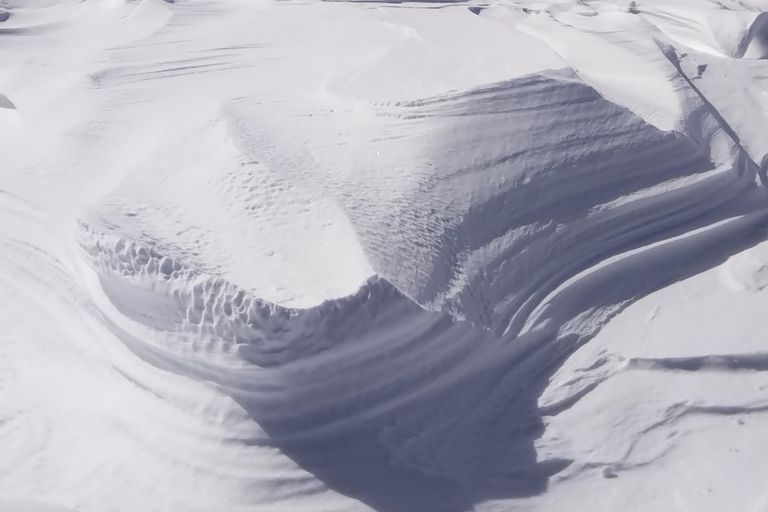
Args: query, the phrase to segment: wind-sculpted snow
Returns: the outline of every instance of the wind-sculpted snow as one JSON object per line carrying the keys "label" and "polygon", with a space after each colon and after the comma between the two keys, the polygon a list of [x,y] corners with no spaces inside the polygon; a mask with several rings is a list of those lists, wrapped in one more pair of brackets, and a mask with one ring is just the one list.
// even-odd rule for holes
{"label": "wind-sculpted snow", "polygon": [[701,9],[693,12],[671,5],[652,5],[647,8],[635,8],[635,12],[657,26],[672,38],[706,52],[734,58],[759,59],[768,59],[768,13],[759,12]]}
{"label": "wind-sculpted snow", "polygon": [[[377,108],[384,119],[417,140],[426,139],[419,152],[397,151],[409,138],[368,142],[378,155],[408,155],[406,162],[381,157],[342,186],[345,204],[365,251],[381,278],[373,278],[355,294],[306,309],[287,308],[264,301],[227,280],[163,254],[163,244],[146,245],[119,237],[120,227],[81,226],[81,244],[117,317],[106,316],[117,336],[139,356],[158,367],[214,384],[239,403],[268,434],[269,442],[332,488],[380,510],[464,510],[489,498],[522,497],[542,492],[549,476],[573,462],[569,459],[536,457],[533,440],[542,434],[542,416],[556,414],[592,391],[605,376],[539,408],[535,401],[561,360],[592,337],[619,310],[659,288],[712,267],[768,233],[766,194],[756,181],[756,165],[737,147],[702,104],[692,110],[694,134],[663,132],[608,101],[570,74],[533,75],[460,94]],[[386,185],[404,172],[414,181],[395,193]],[[707,362],[635,362],[631,366],[703,365]],[[374,193],[358,201],[353,192],[364,180]]]}
{"label": "wind-sculpted snow", "polygon": [[[768,286],[768,210],[766,117],[765,16],[756,0],[743,5],[685,2],[671,6],[655,2],[500,5],[317,3],[164,2],[3,5],[0,33],[25,60],[0,85],[0,152],[9,171],[0,173],[0,250],[3,312],[0,435],[10,454],[0,459],[0,509],[211,511],[215,510],[428,512],[630,510],[744,510],[761,506],[766,462]],[[0,79],[12,58],[0,49]]]}
{"label": "wind-sculpted snow", "polygon": [[[154,261],[170,261],[151,250],[119,239],[111,241],[88,227],[81,241],[98,274],[103,291],[120,316],[107,318],[118,337],[142,358],[159,367],[212,383],[239,402],[267,433],[270,439],[257,442],[276,446],[332,488],[359,499],[379,510],[463,510],[473,502],[498,494],[527,495],[541,490],[548,475],[565,462],[537,462],[530,443],[540,424],[535,411],[535,398],[526,393],[515,397],[513,406],[499,411],[497,403],[510,400],[500,392],[509,386],[509,368],[535,377],[543,370],[535,364],[520,364],[531,350],[530,343],[502,344],[487,331],[451,321],[447,315],[424,311],[383,280],[372,280],[355,295],[303,310],[292,310],[266,303],[221,279],[192,271],[164,273]],[[526,417],[524,428],[510,440],[489,445],[487,423],[500,414]],[[499,485],[507,471],[517,475],[515,486]],[[489,365],[489,351],[496,355]]]}
{"label": "wind-sculpted snow", "polygon": [[[404,119],[398,127],[410,136],[371,144],[378,156],[368,168],[359,162],[365,180],[381,187],[375,196],[380,204],[368,206],[358,222],[358,208],[349,208],[375,270],[428,309],[445,310],[479,325],[519,333],[532,310],[546,295],[575,275],[612,256],[727,218],[732,212],[718,210],[755,188],[756,165],[719,130],[716,122],[701,103],[693,112],[692,134],[659,131],[626,110],[603,99],[596,91],[572,77],[538,75],[472,91],[389,108],[384,112]],[[396,181],[402,173],[415,182],[400,196],[388,199],[388,180]],[[410,153],[396,150],[412,138],[422,142]],[[407,154],[408,161],[393,160]],[[711,154],[713,145],[722,155]]]}

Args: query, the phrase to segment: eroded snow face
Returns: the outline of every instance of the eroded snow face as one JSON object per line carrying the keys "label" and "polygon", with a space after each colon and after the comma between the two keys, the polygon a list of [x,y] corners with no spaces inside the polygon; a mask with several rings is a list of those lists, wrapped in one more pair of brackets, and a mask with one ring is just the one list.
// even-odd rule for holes
{"label": "eroded snow face", "polygon": [[529,3],[519,5],[146,1],[4,3],[0,12],[0,277],[0,391],[2,395],[0,508],[19,510],[369,510],[400,512],[491,510],[759,510],[765,506],[768,317],[766,131],[765,3],[645,2]]}

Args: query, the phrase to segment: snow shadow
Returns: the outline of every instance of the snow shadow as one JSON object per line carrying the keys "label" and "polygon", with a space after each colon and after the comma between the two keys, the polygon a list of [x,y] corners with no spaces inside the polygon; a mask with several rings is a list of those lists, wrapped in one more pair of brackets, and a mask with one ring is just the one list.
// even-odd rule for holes
{"label": "snow shadow", "polygon": [[[434,339],[415,338],[404,346],[402,357],[384,358],[378,364],[386,372],[397,373],[410,364],[400,379],[384,381],[381,386],[393,386],[393,390],[365,389],[375,377],[366,363],[350,369],[351,355],[337,354],[333,363],[346,370],[345,386],[359,390],[340,400],[319,381],[311,394],[306,389],[311,386],[301,377],[292,382],[296,386],[277,403],[264,397],[235,391],[230,394],[269,435],[271,444],[336,492],[358,499],[378,512],[465,512],[487,499],[525,497],[545,492],[548,478],[571,462],[562,460],[538,461],[534,441],[543,434],[544,427],[536,399],[542,393],[560,358],[538,338],[527,341],[492,339],[487,331],[454,321],[442,314],[423,311],[417,313],[443,324],[442,330],[433,331]],[[457,354],[465,356],[437,369],[412,363],[422,357],[443,358],[441,347],[452,357]],[[312,411],[307,394],[326,406]],[[305,411],[294,415],[274,414],[275,409]],[[430,353],[422,354],[421,345],[430,345]],[[366,335],[356,342],[366,344]],[[426,375],[415,375],[422,367]],[[282,382],[290,388],[291,380]]]}

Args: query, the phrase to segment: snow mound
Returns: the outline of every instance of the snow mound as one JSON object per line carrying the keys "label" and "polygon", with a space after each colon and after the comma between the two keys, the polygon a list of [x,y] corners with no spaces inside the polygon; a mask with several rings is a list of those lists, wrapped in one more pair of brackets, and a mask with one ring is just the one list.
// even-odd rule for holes
{"label": "snow mound", "polygon": [[[601,382],[628,370],[740,365],[743,358],[694,360],[633,359],[623,364],[595,364],[589,378],[558,385],[539,400],[559,362],[592,338],[625,307],[659,289],[716,265],[766,234],[768,210],[755,163],[736,145],[703,103],[689,105],[688,133],[661,131],[628,110],[609,102],[573,74],[558,70],[418,101],[378,105],[342,161],[358,172],[328,172],[322,151],[315,152],[315,162],[300,174],[341,203],[376,274],[355,293],[306,308],[290,308],[273,303],[225,277],[165,237],[153,235],[137,217],[96,215],[80,222],[80,247],[96,278],[89,294],[112,333],[140,358],[157,368],[213,385],[236,402],[267,434],[253,443],[275,447],[337,492],[354,497],[376,510],[462,510],[488,499],[531,497],[542,492],[553,474],[580,475],[585,469],[611,462],[611,475],[642,465],[648,454],[612,462],[612,453],[590,456],[551,448],[549,437],[539,442],[545,418],[559,415],[590,396]],[[662,410],[670,423],[711,409],[686,403]],[[395,128],[409,137],[387,137]],[[659,411],[649,408],[647,418],[657,418]],[[632,429],[627,435],[651,441]],[[354,194],[364,182],[368,194]]]}
{"label": "snow mound", "polygon": [[766,247],[768,236],[768,69],[765,57],[765,1],[526,2],[524,6],[434,3],[287,2],[226,0],[39,2],[14,3],[0,29],[0,219],[0,404],[0,508],[57,510],[414,512],[628,510],[749,510],[762,505],[766,467],[768,289]]}

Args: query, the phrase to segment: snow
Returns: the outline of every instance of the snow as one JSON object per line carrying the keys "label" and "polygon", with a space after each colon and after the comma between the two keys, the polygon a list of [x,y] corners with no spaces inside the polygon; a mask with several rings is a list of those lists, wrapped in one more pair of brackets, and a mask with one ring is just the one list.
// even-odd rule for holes
{"label": "snow", "polygon": [[0,509],[26,511],[356,511],[399,512],[764,510],[768,505],[765,477],[768,473],[768,279],[768,4],[763,0],[394,3],[245,0],[30,0],[0,3],[0,487]]}

